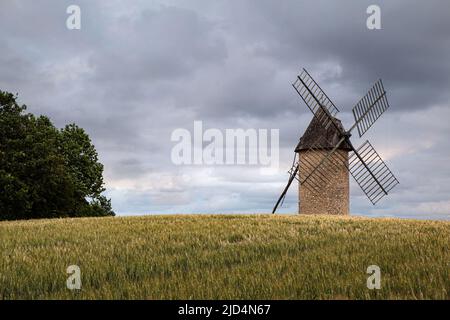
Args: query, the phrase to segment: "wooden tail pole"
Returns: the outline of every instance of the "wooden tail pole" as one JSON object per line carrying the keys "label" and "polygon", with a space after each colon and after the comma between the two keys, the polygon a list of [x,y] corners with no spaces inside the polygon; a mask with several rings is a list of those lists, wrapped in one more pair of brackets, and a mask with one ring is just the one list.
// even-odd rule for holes
{"label": "wooden tail pole", "polygon": [[275,205],[273,209],[272,214],[274,214],[277,208],[282,200],[286,194],[292,182],[295,178],[299,168],[299,165],[297,165],[292,175],[291,175],[287,184],[279,198]]}

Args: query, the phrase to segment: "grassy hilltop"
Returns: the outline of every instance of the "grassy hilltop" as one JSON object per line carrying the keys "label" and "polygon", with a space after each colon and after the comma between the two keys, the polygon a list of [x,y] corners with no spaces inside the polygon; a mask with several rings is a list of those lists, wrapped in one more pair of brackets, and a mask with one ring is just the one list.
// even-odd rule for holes
{"label": "grassy hilltop", "polygon": [[[450,299],[450,222],[320,216],[222,215],[173,215],[119,218],[89,218],[8,222],[0,222],[0,299],[26,298],[57,299],[198,299],[388,299]],[[66,268],[74,263],[81,268],[82,287],[80,291],[71,291],[66,288]],[[381,290],[369,290],[366,286],[367,277],[366,270],[369,265],[378,265],[381,269]]]}

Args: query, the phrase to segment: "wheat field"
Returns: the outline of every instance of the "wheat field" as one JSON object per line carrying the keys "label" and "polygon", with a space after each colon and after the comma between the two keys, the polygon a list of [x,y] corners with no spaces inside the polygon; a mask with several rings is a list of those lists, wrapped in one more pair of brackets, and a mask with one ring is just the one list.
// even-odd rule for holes
{"label": "wheat field", "polygon": [[[246,215],[168,215],[164,216],[89,218],[0,222],[0,299],[450,299],[450,222],[327,216]],[[78,265],[81,271],[81,290],[69,290],[66,286],[68,275],[66,271],[69,265]],[[368,290],[366,269],[370,265],[378,265],[381,271],[381,289]]]}

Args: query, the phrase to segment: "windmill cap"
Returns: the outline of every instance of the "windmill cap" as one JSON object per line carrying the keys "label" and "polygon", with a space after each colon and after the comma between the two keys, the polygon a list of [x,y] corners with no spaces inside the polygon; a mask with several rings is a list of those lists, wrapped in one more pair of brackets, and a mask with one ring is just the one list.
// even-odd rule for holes
{"label": "windmill cap", "polygon": [[[295,152],[299,152],[303,150],[309,150],[310,148],[319,149],[326,149],[324,150],[333,149],[337,145],[341,138],[342,132],[345,131],[343,126],[340,120],[333,117],[333,121],[335,122],[336,126],[331,124],[326,129],[323,123],[318,119],[320,117],[314,116],[304,133],[295,149]],[[352,151],[351,147],[344,141],[338,148],[340,150]]]}

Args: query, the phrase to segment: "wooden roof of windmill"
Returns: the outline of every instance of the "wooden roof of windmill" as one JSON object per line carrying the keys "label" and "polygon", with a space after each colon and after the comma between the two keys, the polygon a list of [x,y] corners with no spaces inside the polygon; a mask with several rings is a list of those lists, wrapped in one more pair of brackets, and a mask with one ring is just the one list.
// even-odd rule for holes
{"label": "wooden roof of windmill", "polygon": [[[314,116],[304,133],[295,149],[295,152],[299,152],[303,150],[308,150],[312,148],[317,149],[332,149],[336,146],[339,141],[341,137],[341,132],[345,132],[343,126],[340,120],[333,117],[333,121],[334,121],[336,125],[330,124],[327,129],[320,120],[318,116]],[[351,151],[350,146],[344,141],[339,147],[338,149],[342,150]]]}

